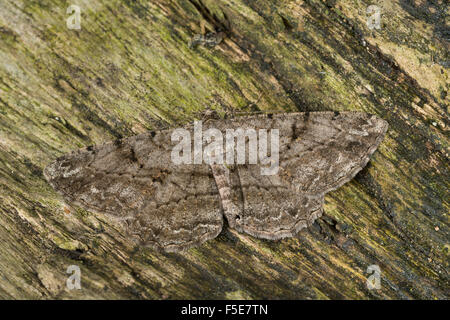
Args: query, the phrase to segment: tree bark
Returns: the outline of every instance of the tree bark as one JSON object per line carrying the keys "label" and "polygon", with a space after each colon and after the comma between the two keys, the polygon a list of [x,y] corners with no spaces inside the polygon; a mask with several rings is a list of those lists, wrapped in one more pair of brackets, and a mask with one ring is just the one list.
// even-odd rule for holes
{"label": "tree bark", "polygon": [[[373,13],[366,13],[371,1],[330,1],[221,0],[89,1],[75,0],[70,3],[59,1],[1,0],[0,8],[0,297],[8,299],[179,299],[183,298],[242,299],[448,299],[449,202],[448,119],[448,28],[445,23],[445,1],[391,1],[379,6],[381,17],[380,28],[371,30],[366,23]],[[182,253],[160,253],[133,245],[119,226],[105,216],[69,206],[45,181],[41,170],[56,157],[84,146],[187,122],[200,117],[207,108],[222,114],[259,111],[290,112],[300,111],[355,110],[376,114],[390,123],[390,127],[385,139],[367,167],[351,182],[326,196],[325,216],[293,238],[276,241],[260,240],[225,227],[219,237]],[[204,32],[222,31],[226,38],[214,46],[189,46],[189,39]],[[79,266],[81,273],[81,289],[70,290],[66,285],[70,265]],[[78,5],[81,11],[80,30],[68,29],[66,20],[76,13],[67,13],[68,4]],[[373,274],[372,265],[380,267],[380,289],[369,289],[365,281]]]}

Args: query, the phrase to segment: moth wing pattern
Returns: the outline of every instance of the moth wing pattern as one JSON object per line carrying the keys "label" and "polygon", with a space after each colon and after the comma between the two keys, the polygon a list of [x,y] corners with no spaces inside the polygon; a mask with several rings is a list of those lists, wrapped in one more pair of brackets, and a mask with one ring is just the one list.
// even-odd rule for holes
{"label": "moth wing pattern", "polygon": [[[49,183],[70,202],[91,210],[107,214],[126,223],[128,233],[140,244],[167,251],[177,251],[199,244],[218,235],[223,227],[223,213],[230,227],[253,236],[273,240],[293,236],[301,229],[311,225],[323,212],[324,195],[349,181],[365,166],[385,135],[388,126],[387,122],[375,116],[359,112],[312,112],[253,116],[207,121],[203,129],[218,129],[224,136],[228,129],[279,130],[277,170],[274,174],[263,174],[263,164],[236,163],[214,164],[174,164],[171,158],[173,143],[171,139],[172,130],[150,132],[98,146],[85,148],[59,158],[43,171]],[[245,150],[245,158],[249,159],[250,148],[248,143]]]}
{"label": "moth wing pattern", "polygon": [[313,112],[310,113],[276,114],[240,118],[232,122],[218,123],[213,125],[231,128],[255,128],[278,129],[280,138],[279,145],[279,169],[276,175],[262,175],[260,164],[242,164],[223,166],[229,176],[230,198],[236,209],[224,212],[230,226],[256,237],[273,240],[293,236],[301,229],[310,225],[322,215],[324,196],[327,192],[334,190],[350,180],[366,165],[371,156],[383,139],[388,127],[387,122],[373,115],[359,112]]}
{"label": "moth wing pattern", "polygon": [[233,167],[230,174],[231,176],[232,194],[235,201],[240,204],[240,212],[236,215],[229,215],[225,212],[229,225],[238,230],[259,238],[275,240],[294,236],[298,231],[311,225],[316,219],[322,215],[324,196],[323,194],[306,194],[298,192],[288,184],[280,180],[277,176],[261,175],[259,166],[255,165],[238,165]]}
{"label": "moth wing pattern", "polygon": [[315,112],[299,114],[296,118],[303,121],[294,121],[289,132],[286,133],[286,140],[280,148],[280,176],[285,182],[290,182],[297,191],[308,194],[326,193],[335,190],[350,180],[362,169],[366,166],[372,155],[383,140],[388,128],[388,123],[376,116],[360,112]]}
{"label": "moth wing pattern", "polygon": [[142,245],[169,251],[178,251],[201,243],[218,235],[223,227],[223,217],[220,200],[213,176],[208,165],[174,165],[171,160],[171,130],[162,130],[138,135],[97,146],[84,148],[59,158],[44,169],[44,175],[51,185],[64,196],[67,201],[89,210],[107,214],[125,224],[128,235]]}

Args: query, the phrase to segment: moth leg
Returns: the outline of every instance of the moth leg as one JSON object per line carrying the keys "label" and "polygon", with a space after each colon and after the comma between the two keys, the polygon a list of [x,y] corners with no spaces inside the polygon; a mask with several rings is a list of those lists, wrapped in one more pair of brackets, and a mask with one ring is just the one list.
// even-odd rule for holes
{"label": "moth leg", "polygon": [[210,166],[214,176],[219,193],[223,210],[226,217],[231,228],[241,231],[240,222],[242,218],[242,210],[233,202],[230,175],[230,169],[226,165],[222,164],[211,164]]}

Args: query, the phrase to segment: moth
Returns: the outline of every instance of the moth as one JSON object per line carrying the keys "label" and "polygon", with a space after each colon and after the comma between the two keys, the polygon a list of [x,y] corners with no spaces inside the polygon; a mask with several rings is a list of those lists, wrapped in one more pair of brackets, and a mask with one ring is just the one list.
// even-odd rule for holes
{"label": "moth", "polygon": [[[215,141],[202,141],[205,150],[213,143],[220,148],[220,135],[225,136],[231,129],[249,136],[244,137],[245,162],[229,161],[238,158],[238,143],[231,149],[223,148],[224,152],[234,152],[234,157],[222,157],[223,161],[210,157],[209,163],[189,160],[199,155],[199,150],[192,152],[183,162],[173,161],[174,151],[182,152],[175,134],[175,128],[144,133],[97,146],[90,146],[60,157],[44,169],[44,175],[49,183],[70,203],[114,218],[122,222],[127,235],[140,245],[170,252],[179,251],[202,243],[217,236],[222,230],[225,216],[230,228],[258,238],[275,240],[293,236],[300,230],[312,224],[323,212],[324,195],[352,179],[366,164],[383,139],[388,127],[387,122],[374,115],[358,112],[308,112],[304,113],[272,114],[244,116],[231,119],[213,119],[203,123],[202,132],[215,132]],[[260,160],[267,159],[271,152],[278,152],[277,169],[274,174],[267,174],[261,168],[269,164],[259,161],[250,163],[252,130],[262,133],[278,130],[278,144],[276,148],[267,141],[258,142],[270,149]],[[187,125],[182,129],[187,132],[192,146],[198,143],[194,125]]]}

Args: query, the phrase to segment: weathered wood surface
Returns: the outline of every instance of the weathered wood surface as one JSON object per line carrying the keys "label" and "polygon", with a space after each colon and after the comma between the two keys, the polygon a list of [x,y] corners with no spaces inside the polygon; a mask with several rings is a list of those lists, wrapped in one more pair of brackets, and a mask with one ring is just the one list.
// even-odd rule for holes
{"label": "weathered wood surface", "polygon": [[[447,299],[449,291],[448,258],[449,245],[448,78],[448,27],[445,23],[445,1],[383,1],[378,4],[381,10],[381,30],[368,30],[366,9],[372,1],[282,1],[254,0],[205,1],[203,6],[197,1],[50,1],[0,0],[0,298],[68,299],[113,298],[151,299],[204,298],[374,299],[385,298],[414,299]],[[284,111],[358,110],[376,114],[389,122],[390,128],[384,141],[367,167],[350,183],[326,196],[325,216],[294,238],[277,241],[263,241],[225,228],[218,238],[182,253],[166,254],[136,247],[124,237],[119,226],[100,215],[67,206],[43,178],[42,169],[56,157],[77,148],[143,132],[147,130],[191,121],[208,108],[224,113],[261,110]],[[218,46],[189,48],[189,40],[201,31],[202,19],[208,31],[219,25],[226,29],[227,36]],[[69,30],[66,26],[68,4],[79,5],[82,13],[81,30]],[[381,290],[369,290],[366,285],[367,267],[374,264],[381,268]],[[81,267],[81,290],[68,290],[66,269],[70,264]]]}

